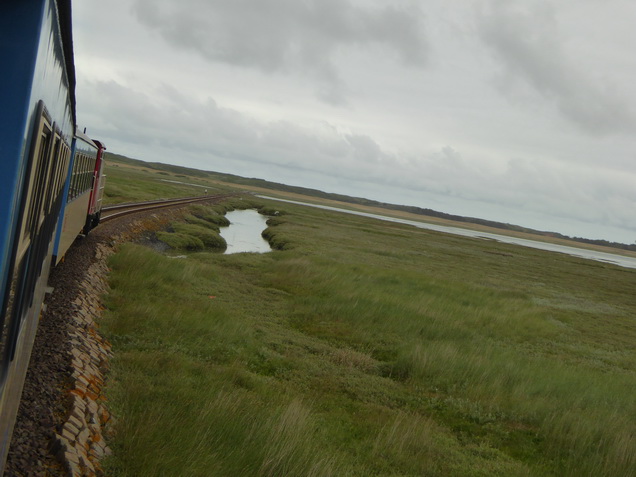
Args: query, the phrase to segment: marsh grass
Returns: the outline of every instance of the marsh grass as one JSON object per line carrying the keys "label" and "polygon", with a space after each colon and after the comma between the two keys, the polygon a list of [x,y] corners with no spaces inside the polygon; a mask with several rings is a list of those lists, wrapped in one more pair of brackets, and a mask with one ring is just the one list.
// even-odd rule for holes
{"label": "marsh grass", "polygon": [[211,227],[194,224],[174,223],[171,228],[177,233],[192,236],[198,238],[206,248],[215,248],[226,249],[227,244],[216,229]]}
{"label": "marsh grass", "polygon": [[175,232],[165,232],[161,231],[156,234],[157,239],[163,242],[173,249],[180,250],[188,250],[192,251],[201,250],[205,248],[204,242],[199,238],[192,235]]}
{"label": "marsh grass", "polygon": [[230,207],[226,208],[222,206],[209,206],[195,205],[190,208],[192,215],[191,215],[185,219],[190,223],[197,223],[197,224],[209,227],[211,225],[217,228],[221,226],[226,226],[230,225],[229,221],[223,214],[231,209]]}
{"label": "marsh grass", "polygon": [[[173,260],[137,245],[126,245],[111,259],[112,272],[104,328],[116,351],[109,384],[109,400],[117,419],[109,475],[556,475],[633,475],[636,468],[636,403],[632,396],[636,380],[635,272],[610,265],[482,240],[462,238],[319,210],[286,205],[286,215],[270,219],[266,236],[281,245],[275,253],[225,255],[203,252],[190,254],[186,260]],[[199,220],[245,204],[259,207],[259,202],[237,200],[214,210],[190,214]],[[206,227],[203,223],[186,219],[189,227]]]}
{"label": "marsh grass", "polygon": [[[104,196],[104,205],[110,205],[120,203],[154,200],[158,198],[170,198],[194,196],[202,195],[203,191],[201,187],[162,181],[161,179],[174,180],[182,182],[206,184],[199,179],[195,178],[186,178],[163,174],[157,171],[150,171],[120,163],[107,156],[105,164],[106,184]],[[216,184],[209,187],[209,193],[222,192]]]}

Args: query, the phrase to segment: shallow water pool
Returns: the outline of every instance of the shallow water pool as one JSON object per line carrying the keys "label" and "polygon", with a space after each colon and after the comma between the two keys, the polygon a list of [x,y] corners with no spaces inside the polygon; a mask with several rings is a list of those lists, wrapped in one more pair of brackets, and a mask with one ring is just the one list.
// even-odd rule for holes
{"label": "shallow water pool", "polygon": [[237,210],[226,213],[226,217],[230,222],[230,226],[226,227],[221,227],[220,234],[227,242],[227,248],[224,254],[229,254],[249,252],[256,253],[265,253],[271,251],[270,245],[261,235],[262,231],[267,228],[266,222],[267,218],[251,208],[247,210]]}

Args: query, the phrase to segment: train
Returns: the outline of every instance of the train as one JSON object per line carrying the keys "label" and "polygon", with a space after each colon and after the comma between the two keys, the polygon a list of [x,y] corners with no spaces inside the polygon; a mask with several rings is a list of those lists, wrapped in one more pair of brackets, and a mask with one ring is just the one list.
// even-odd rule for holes
{"label": "train", "polygon": [[3,473],[24,381],[46,290],[50,270],[61,261],[74,240],[80,235],[87,233],[99,223],[104,186],[104,144],[89,137],[77,127],[75,90],[76,82],[73,47],[70,0],[3,0],[0,5],[0,126],[0,475]]}

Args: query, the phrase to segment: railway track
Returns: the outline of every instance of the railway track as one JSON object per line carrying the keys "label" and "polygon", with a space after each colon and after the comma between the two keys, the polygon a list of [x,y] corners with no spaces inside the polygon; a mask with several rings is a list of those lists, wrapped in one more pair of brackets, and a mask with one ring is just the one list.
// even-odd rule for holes
{"label": "railway track", "polygon": [[184,198],[174,199],[158,200],[145,202],[122,204],[115,205],[102,208],[102,215],[100,219],[101,223],[107,222],[116,219],[120,217],[138,212],[187,204],[211,200],[216,200],[238,195],[234,193],[229,193],[225,194],[221,194],[201,196]]}

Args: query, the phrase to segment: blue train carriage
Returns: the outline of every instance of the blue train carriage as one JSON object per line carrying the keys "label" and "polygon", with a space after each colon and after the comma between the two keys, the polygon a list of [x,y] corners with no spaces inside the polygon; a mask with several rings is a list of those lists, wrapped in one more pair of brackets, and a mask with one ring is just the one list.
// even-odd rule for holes
{"label": "blue train carriage", "polygon": [[75,126],[75,74],[73,61],[70,0],[2,0],[0,4],[0,63],[3,71],[0,77],[0,384],[0,474],[4,467],[19,401],[37,325],[52,257],[55,235],[62,206]]}
{"label": "blue train carriage", "polygon": [[88,234],[91,229],[98,224],[101,210],[101,202],[105,180],[103,173],[103,162],[102,158],[105,147],[101,142],[91,139],[82,132],[77,131],[73,146],[72,161],[68,173],[68,179],[64,193],[62,217],[60,222],[54,250],[54,264],[59,263],[68,249],[80,233]]}

